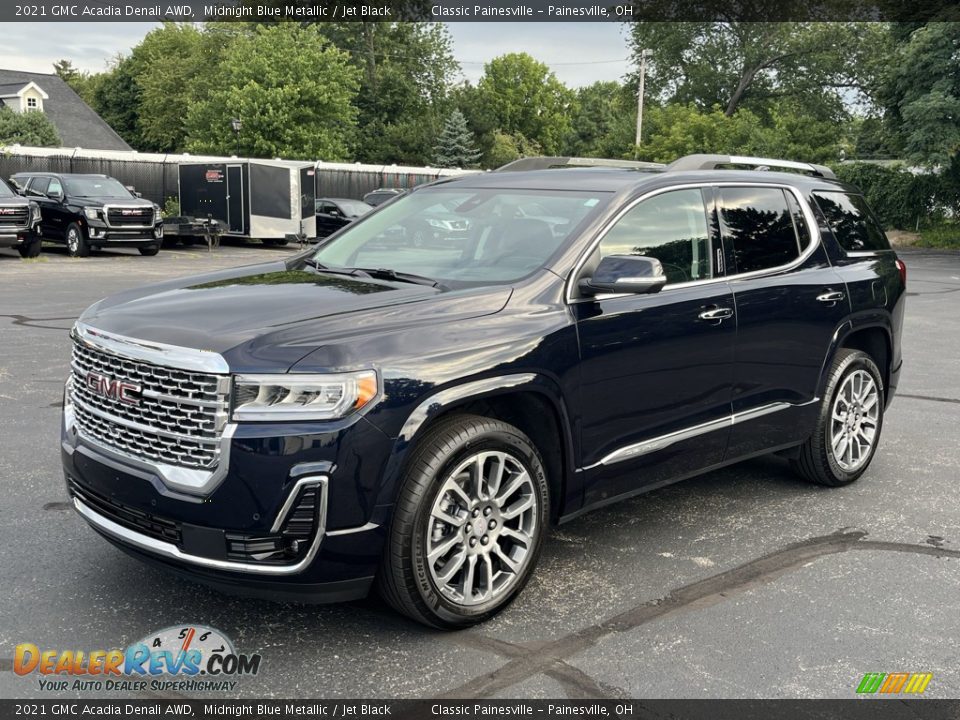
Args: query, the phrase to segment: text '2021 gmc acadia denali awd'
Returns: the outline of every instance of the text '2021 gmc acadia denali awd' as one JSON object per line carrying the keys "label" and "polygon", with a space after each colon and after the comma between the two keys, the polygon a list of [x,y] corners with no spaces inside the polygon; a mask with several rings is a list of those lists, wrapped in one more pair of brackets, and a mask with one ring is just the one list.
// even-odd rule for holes
{"label": "text '2021 gmc acadia denali awd'", "polygon": [[[747,158],[691,155],[664,168],[587,167],[495,172],[433,183],[370,213],[308,252],[280,261],[131,290],[98,302],[82,314],[73,331],[72,371],[65,394],[61,457],[75,508],[98,533],[135,556],[235,592],[326,601],[361,597],[375,584],[393,607],[435,627],[459,627],[487,619],[516,596],[533,571],[548,526],[595,507],[752,456],[777,451],[813,482],[839,487],[858,479],[872,460],[900,371],[905,272],[859,192],[817,166]],[[415,244],[403,228],[435,216],[462,221],[463,230],[428,244]],[[737,164],[785,166],[801,172],[720,169]]]}

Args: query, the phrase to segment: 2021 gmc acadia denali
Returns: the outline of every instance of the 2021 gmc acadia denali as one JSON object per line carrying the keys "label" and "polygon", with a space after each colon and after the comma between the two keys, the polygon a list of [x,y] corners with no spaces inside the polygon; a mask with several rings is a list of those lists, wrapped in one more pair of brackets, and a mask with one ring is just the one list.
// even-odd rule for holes
{"label": "2021 gmc acadia denali", "polygon": [[[598,506],[755,455],[779,452],[808,480],[836,487],[862,476],[878,447],[883,419],[900,375],[905,272],[859,192],[818,166],[752,158],[689,156],[668,166],[535,168],[574,162],[557,158],[520,161],[530,169],[472,175],[427,185],[365,216],[306,253],[279,261],[131,290],[95,303],[75,324],[72,369],[65,395],[61,458],[75,508],[96,531],[132,555],[235,592],[330,601],[361,597],[375,584],[391,605],[421,622],[440,627],[459,627],[487,619],[515,598],[534,570],[547,527]],[[416,245],[406,229],[434,216],[458,219],[456,231]]]}

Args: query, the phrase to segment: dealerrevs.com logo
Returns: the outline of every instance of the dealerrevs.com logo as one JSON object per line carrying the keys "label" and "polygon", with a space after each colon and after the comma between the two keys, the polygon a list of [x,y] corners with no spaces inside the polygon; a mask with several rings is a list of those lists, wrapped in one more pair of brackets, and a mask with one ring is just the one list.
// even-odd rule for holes
{"label": "dealerrevs.com logo", "polygon": [[149,635],[123,649],[100,650],[42,649],[33,643],[20,643],[15,648],[14,671],[19,676],[39,675],[39,689],[43,691],[120,691],[141,692],[145,690],[176,692],[193,691],[234,691],[238,683],[235,677],[256,675],[260,669],[261,655],[237,653],[231,640],[217,629],[199,625],[183,625],[169,627]]}

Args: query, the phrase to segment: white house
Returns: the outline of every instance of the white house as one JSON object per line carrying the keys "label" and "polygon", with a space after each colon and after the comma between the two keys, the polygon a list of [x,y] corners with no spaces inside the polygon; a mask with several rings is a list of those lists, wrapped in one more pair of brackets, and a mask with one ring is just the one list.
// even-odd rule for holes
{"label": "white house", "polygon": [[31,80],[25,83],[16,83],[0,85],[0,100],[6,106],[17,112],[25,112],[33,110],[44,111],[44,101],[49,99],[49,95],[38,85]]}

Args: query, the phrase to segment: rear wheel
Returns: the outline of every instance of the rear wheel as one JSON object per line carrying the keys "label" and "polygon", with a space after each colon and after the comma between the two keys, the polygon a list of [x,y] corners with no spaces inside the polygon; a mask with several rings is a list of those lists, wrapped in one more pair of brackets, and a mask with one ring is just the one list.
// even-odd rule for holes
{"label": "rear wheel", "polygon": [[414,452],[394,513],[378,580],[379,592],[395,609],[429,626],[454,629],[482,622],[506,607],[524,587],[535,567],[544,538],[549,515],[548,487],[542,460],[530,440],[516,428],[497,420],[462,414],[437,423]]}
{"label": "rear wheel", "polygon": [[800,449],[799,457],[792,462],[794,469],[808,481],[828,486],[841,486],[854,482],[864,473],[872,460],[878,445],[882,428],[885,397],[881,373],[870,356],[858,350],[840,349],[831,367],[824,399],[813,434]]}
{"label": "rear wheel", "polygon": [[40,255],[42,248],[42,239],[39,237],[35,237],[18,246],[18,252],[22,258],[34,258]]}
{"label": "rear wheel", "polygon": [[159,244],[137,248],[142,256],[154,256],[158,254],[160,249]]}
{"label": "rear wheel", "polygon": [[70,223],[66,229],[65,235],[66,243],[69,255],[73,257],[87,257],[90,252],[90,248],[83,230],[77,223]]}

